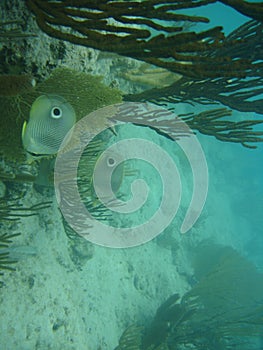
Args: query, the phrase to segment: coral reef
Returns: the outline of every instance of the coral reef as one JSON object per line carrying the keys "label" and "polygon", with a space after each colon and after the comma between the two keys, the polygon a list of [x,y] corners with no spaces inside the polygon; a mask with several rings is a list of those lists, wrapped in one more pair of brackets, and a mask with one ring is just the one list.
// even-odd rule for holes
{"label": "coral reef", "polygon": [[141,66],[135,69],[122,72],[120,76],[129,81],[134,82],[138,84],[147,86],[152,88],[156,88],[160,89],[160,88],[168,86],[179,80],[182,76],[178,74],[171,72],[168,70],[163,68],[159,68],[148,64],[144,62]]}
{"label": "coral reef", "polygon": [[[121,101],[121,93],[116,89],[109,88],[102,83],[100,78],[83,73],[78,72],[65,68],[60,68],[53,71],[48,79],[38,84],[34,87],[30,86],[25,91],[25,85],[19,82],[24,81],[25,77],[4,76],[3,80],[8,80],[10,88],[8,92],[9,96],[0,96],[0,110],[2,118],[0,136],[1,155],[6,159],[17,161],[21,163],[25,161],[25,152],[22,145],[21,136],[23,122],[28,120],[31,107],[36,98],[43,94],[57,94],[63,97],[73,106],[78,120],[90,112],[104,106],[111,104],[116,103]],[[8,123],[5,122],[8,117]]]}
{"label": "coral reef", "polygon": [[[221,141],[239,143],[248,148],[256,148],[255,143],[263,141],[263,132],[254,130],[253,127],[263,122],[262,120],[250,120],[236,121],[224,119],[232,115],[232,111],[225,108],[212,109],[197,114],[193,113],[179,114],[175,119],[173,114],[168,110],[166,112],[158,107],[153,106],[151,113],[140,110],[140,104],[133,103],[132,106],[127,103],[121,107],[116,119],[124,122],[128,120],[133,123],[150,127],[166,137],[172,136],[174,140],[187,135],[195,130],[196,130],[203,134],[212,136]],[[190,129],[186,130],[185,124],[181,121],[183,121],[188,125]]]}
{"label": "coral reef", "polygon": [[196,115],[194,113],[190,113],[187,115],[181,116],[183,120],[187,123],[192,130],[197,130],[201,133],[207,135],[212,136],[221,141],[239,143],[243,146],[249,148],[256,148],[255,143],[263,141],[263,132],[259,131],[253,130],[253,127],[263,123],[263,120],[241,120],[239,121],[227,120],[224,118],[232,115],[232,111],[225,108],[209,110],[202,112]]}
{"label": "coral reef", "polygon": [[1,42],[9,40],[16,40],[16,39],[20,40],[23,38],[33,37],[36,36],[34,33],[25,33],[22,28],[24,24],[23,21],[17,20],[9,20],[11,21],[0,22],[0,40]]}
{"label": "coral reef", "polygon": [[[41,210],[50,207],[51,202],[45,202],[36,204],[29,207],[25,207],[19,204],[14,200],[10,202],[5,198],[0,198],[0,229],[5,230],[12,231],[16,229],[14,225],[18,223],[21,218],[31,216],[38,215],[40,209]],[[5,270],[13,271],[16,269],[12,266],[18,261],[10,259],[9,254],[10,245],[15,237],[20,236],[21,232],[15,232],[13,233],[0,233],[0,276],[2,276]],[[0,280],[0,287],[4,285]]]}
{"label": "coral reef", "polygon": [[[56,2],[37,0],[29,0],[26,5],[34,13],[39,27],[50,36],[84,46],[134,58],[148,63],[136,70],[126,71],[122,77],[142,85],[156,87],[140,94],[132,94],[124,96],[125,101],[145,101],[163,105],[169,108],[177,102],[205,105],[219,103],[239,111],[261,113],[262,73],[262,5],[255,3],[248,3],[244,1],[220,1],[252,19],[226,36],[222,27],[210,28],[202,32],[195,31],[193,26],[188,24],[209,23],[209,18],[184,14],[175,11],[208,5],[217,1],[170,1],[160,4],[156,1],[130,2],[128,8],[126,2],[104,1],[99,3],[92,1],[60,1]],[[224,117],[232,115],[230,110],[220,108],[203,112],[199,115],[184,118],[191,128],[207,135],[212,135],[222,141],[240,143],[245,147],[255,148],[254,142],[262,142],[262,132],[255,126],[263,122],[259,120],[233,121]],[[168,25],[164,27],[162,20]]]}
{"label": "coral reef", "polygon": [[[188,76],[196,78],[217,77],[245,77],[251,70],[255,70],[261,66],[253,57],[244,59],[238,52],[243,43],[243,37],[226,40],[221,27],[214,27],[201,32],[189,31],[184,33],[182,22],[209,23],[209,18],[173,12],[177,10],[200,7],[215,2],[215,0],[195,1],[171,1],[161,2],[154,0],[149,0],[141,2],[132,1],[127,8],[127,2],[122,2],[105,0],[100,2],[79,0],[71,1],[57,1],[29,0],[26,5],[35,15],[39,27],[50,36],[77,44],[134,58]],[[256,20],[262,20],[262,5],[254,3],[248,4],[244,1],[226,1],[220,1]],[[234,58],[226,53],[233,47],[237,54]],[[171,25],[163,25],[161,21],[165,21]]]}
{"label": "coral reef", "polygon": [[33,205],[30,207],[24,207],[16,202],[9,203],[7,199],[1,198],[0,201],[0,222],[2,222],[6,220],[11,221],[16,221],[23,217],[25,217],[37,215],[39,210],[48,208],[50,206],[51,202],[46,202],[40,203]]}
{"label": "coral reef", "polygon": [[35,81],[33,77],[29,75],[0,75],[0,95],[1,97],[5,96],[9,97],[11,96],[15,96],[21,94],[26,93],[34,87],[35,83]]}
{"label": "coral reef", "polygon": [[[123,334],[120,339],[118,350],[130,349],[147,350],[159,349],[178,350],[183,348],[200,349],[232,349],[237,347],[241,349],[259,349],[254,340],[262,334],[263,310],[262,302],[263,288],[263,282],[262,273],[256,270],[255,266],[230,247],[225,247],[212,244],[203,248],[198,246],[199,253],[194,265],[197,282],[190,291],[181,297],[177,294],[171,295],[158,309],[151,323],[141,328],[135,325],[128,328]],[[207,266],[208,253],[211,258],[211,265]]]}
{"label": "coral reef", "polygon": [[215,79],[208,79],[204,77],[201,79],[192,79],[185,76],[173,83],[169,86],[156,89],[152,89],[138,94],[124,96],[124,99],[131,101],[150,101],[159,104],[165,105],[169,103],[197,103],[205,105],[216,102],[221,103],[234,109],[243,112],[254,112],[261,113],[263,100],[261,96],[263,91],[263,84],[262,55],[263,23],[252,20],[248,22],[236,29],[227,36],[225,40],[230,42],[242,37],[242,45],[238,48],[231,46],[226,50],[219,53],[222,55],[228,55],[233,61],[239,54],[245,59],[249,59],[253,56],[254,60],[260,63],[251,67],[250,71],[246,73],[246,77],[235,78],[219,77]]}
{"label": "coral reef", "polygon": [[[14,271],[15,269],[12,265],[16,263],[16,261],[9,258],[9,253],[7,250],[9,246],[10,243],[12,243],[13,238],[19,236],[20,234],[21,233],[17,233],[11,234],[4,233],[0,235],[0,276],[2,276],[4,270]],[[0,286],[2,286],[2,282],[0,280]]]}

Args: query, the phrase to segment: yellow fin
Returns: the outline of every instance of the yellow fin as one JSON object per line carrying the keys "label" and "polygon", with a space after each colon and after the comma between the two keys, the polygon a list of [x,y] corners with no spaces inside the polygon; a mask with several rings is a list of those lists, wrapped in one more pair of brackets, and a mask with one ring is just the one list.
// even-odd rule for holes
{"label": "yellow fin", "polygon": [[27,123],[25,120],[22,127],[22,133],[21,137],[22,135],[22,140],[23,140],[26,128],[27,124]]}

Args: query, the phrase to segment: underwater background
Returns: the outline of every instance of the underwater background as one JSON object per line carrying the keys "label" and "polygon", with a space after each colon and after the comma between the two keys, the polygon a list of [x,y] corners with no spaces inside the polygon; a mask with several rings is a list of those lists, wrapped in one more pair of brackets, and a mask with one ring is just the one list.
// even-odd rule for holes
{"label": "underwater background", "polygon": [[[22,130],[25,119],[28,126],[34,111],[32,105],[40,95],[62,96],[73,106],[78,120],[99,108],[129,100],[126,96],[135,95],[152,88],[162,88],[177,80],[176,73],[156,75],[153,67],[145,67],[143,62],[133,58],[74,44],[62,39],[49,36],[37,26],[36,17],[24,1],[4,1],[0,3],[1,22],[0,31],[1,104],[0,169],[0,263],[1,280],[0,297],[0,349],[7,350],[49,349],[60,350],[99,350],[110,349],[127,350],[222,349],[263,350],[263,182],[263,142],[252,143],[256,148],[245,147],[239,142],[229,142],[198,132],[196,136],[203,149],[208,169],[208,191],[204,207],[198,219],[186,234],[181,234],[180,229],[191,200],[194,182],[189,161],[176,142],[156,128],[140,126],[137,119],[133,124],[122,125],[102,133],[83,157],[83,173],[79,174],[82,200],[90,196],[94,215],[99,220],[111,220],[117,225],[135,225],[143,219],[148,219],[159,205],[163,189],[158,169],[167,168],[164,159],[153,156],[157,170],[141,159],[128,162],[127,169],[115,173],[116,186],[126,200],[130,199],[131,182],[138,178],[144,178],[151,190],[144,209],[129,217],[113,215],[99,206],[92,190],[91,170],[99,153],[119,140],[137,138],[153,142],[166,152],[177,165],[182,185],[182,198],[177,214],[159,235],[143,244],[118,249],[95,244],[75,233],[61,214],[53,184],[54,164],[57,150],[48,157],[28,157],[22,143]],[[217,3],[178,11],[190,15],[204,16],[210,19],[209,27],[223,26],[226,35],[251,19],[225,4]],[[226,107],[222,104],[176,101],[168,101],[162,109],[171,110],[174,116]],[[232,108],[231,120],[263,120],[262,69],[257,72],[261,84],[252,99],[259,101],[255,110],[243,111]],[[191,24],[190,30],[202,31],[206,23]],[[11,82],[7,76],[25,77]],[[262,133],[262,123],[252,129]],[[102,172],[107,175],[108,169],[102,162]],[[262,43],[262,22],[258,34]],[[27,2],[39,6],[41,0]],[[171,173],[170,182],[174,180]]]}

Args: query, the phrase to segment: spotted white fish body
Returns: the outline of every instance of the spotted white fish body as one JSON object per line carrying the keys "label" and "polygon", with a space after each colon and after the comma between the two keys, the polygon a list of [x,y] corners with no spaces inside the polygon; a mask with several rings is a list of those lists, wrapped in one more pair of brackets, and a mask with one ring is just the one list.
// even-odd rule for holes
{"label": "spotted white fish body", "polygon": [[73,107],[61,96],[51,94],[47,94],[38,97],[34,102],[31,107],[29,120],[27,124],[24,124],[22,134],[22,140],[25,150],[30,153],[36,155],[49,155],[57,153],[63,140],[67,134],[74,125],[76,121],[76,116]]}

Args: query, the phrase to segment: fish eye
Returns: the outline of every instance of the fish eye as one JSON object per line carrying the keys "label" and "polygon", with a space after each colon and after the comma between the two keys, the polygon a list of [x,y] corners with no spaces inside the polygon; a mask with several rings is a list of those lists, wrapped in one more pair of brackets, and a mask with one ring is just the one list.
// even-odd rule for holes
{"label": "fish eye", "polygon": [[116,163],[115,159],[113,157],[109,157],[107,160],[107,164],[109,167],[113,167]]}
{"label": "fish eye", "polygon": [[62,112],[61,108],[60,108],[56,106],[52,108],[51,113],[51,117],[55,119],[58,119],[62,117]]}

